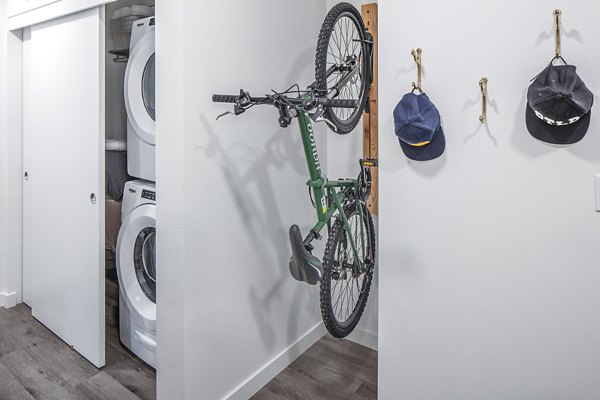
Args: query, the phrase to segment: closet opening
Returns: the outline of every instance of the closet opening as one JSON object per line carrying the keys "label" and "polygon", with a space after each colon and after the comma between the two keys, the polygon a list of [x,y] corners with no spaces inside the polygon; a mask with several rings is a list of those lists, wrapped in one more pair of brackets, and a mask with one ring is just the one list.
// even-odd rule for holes
{"label": "closet opening", "polygon": [[105,154],[105,215],[106,305],[105,312],[107,365],[113,352],[117,361],[139,372],[140,382],[133,384],[134,392],[148,393],[150,398],[155,394],[156,364],[156,205],[157,197],[155,187],[155,55],[154,34],[156,23],[154,16],[154,0],[121,0],[105,5],[105,137],[106,141]]}
{"label": "closet opening", "polygon": [[[9,23],[9,77],[11,96],[9,129],[20,160],[14,163],[22,178],[22,252],[22,304],[17,309],[24,315],[23,323],[35,326],[36,341],[31,353],[44,344],[55,349],[41,368],[47,368],[68,382],[55,382],[55,390],[86,390],[96,385],[97,379],[118,392],[126,389],[144,400],[156,397],[156,267],[154,129],[155,105],[154,80],[154,0],[121,0],[104,5],[101,1],[86,6],[57,1],[42,12],[17,14]],[[84,371],[78,379],[70,381],[69,374],[80,370]],[[25,336],[14,345],[27,347],[29,338]],[[65,361],[65,365],[51,362],[52,357]]]}

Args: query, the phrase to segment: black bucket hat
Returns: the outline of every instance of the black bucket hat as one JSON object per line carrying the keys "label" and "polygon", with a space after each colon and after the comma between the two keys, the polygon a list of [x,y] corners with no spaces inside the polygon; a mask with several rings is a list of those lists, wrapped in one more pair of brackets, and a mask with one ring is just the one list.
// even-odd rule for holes
{"label": "black bucket hat", "polygon": [[553,144],[572,144],[581,140],[585,135],[589,127],[593,102],[593,95],[578,75],[574,65],[555,65],[551,62],[533,81],[529,87],[527,94],[526,125],[529,132],[536,139]]}

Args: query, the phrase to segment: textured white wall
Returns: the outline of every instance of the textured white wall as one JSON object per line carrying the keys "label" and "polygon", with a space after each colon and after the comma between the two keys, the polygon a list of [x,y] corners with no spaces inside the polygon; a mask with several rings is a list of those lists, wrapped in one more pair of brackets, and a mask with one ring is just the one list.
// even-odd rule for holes
{"label": "textured white wall", "polygon": [[[579,399],[596,399],[600,390],[600,215],[594,212],[593,174],[600,172],[600,128],[597,105],[588,134],[580,143],[564,148],[551,147],[533,139],[525,129],[524,114],[528,81],[544,68],[554,53],[552,10],[559,6],[563,11],[563,53],[596,95],[600,94],[598,2],[590,1],[452,1],[403,2],[380,0],[380,141],[381,175],[380,256],[379,396],[382,400]],[[395,138],[391,111],[417,75],[409,50],[422,46],[425,71],[423,85],[443,117],[447,143],[445,156],[427,163],[407,162]],[[483,75],[489,78],[488,124],[479,124],[480,103],[478,82]]]}
{"label": "textured white wall", "polygon": [[[6,63],[2,62],[0,65],[0,190],[0,268],[0,293],[4,293],[6,289],[7,268],[6,264],[7,246],[6,240],[8,228],[6,223],[7,207],[6,182],[7,176],[7,147],[7,137],[6,133],[7,129],[7,94]],[[7,54],[6,15],[6,2],[0,2],[0,59],[6,59]]]}
{"label": "textured white wall", "polygon": [[[216,115],[231,109],[231,105],[211,103],[211,93],[236,94],[241,87],[257,95],[296,84],[307,85],[314,81],[314,51],[325,3],[317,0],[303,1],[258,0],[249,2],[227,0],[216,2],[203,1],[157,2],[157,16],[173,30],[157,34],[158,120],[157,164],[159,201],[157,227],[159,234],[158,263],[168,270],[159,280],[158,341],[163,348],[159,352],[159,398],[179,398],[180,391],[173,395],[168,385],[184,385],[186,398],[192,399],[249,398],[254,385],[273,377],[260,371],[305,335],[321,335],[322,329],[317,288],[294,281],[288,273],[289,248],[288,229],[295,222],[306,232],[315,218],[305,183],[308,175],[297,124],[287,129],[278,128],[276,109],[267,107],[257,107],[236,118],[229,116],[215,122]],[[323,125],[316,128],[319,143],[324,145],[326,135]],[[163,53],[173,39],[171,51]],[[171,307],[160,305],[166,298]],[[176,355],[166,354],[172,348]],[[179,359],[184,359],[185,372]]]}
{"label": "textured white wall", "polygon": [[[158,202],[157,207],[157,264],[165,267],[157,269],[157,323],[157,341],[159,345],[157,349],[157,399],[184,399],[185,393],[184,368],[184,318],[186,299],[184,288],[185,277],[184,270],[184,207],[185,203],[183,182],[184,170],[183,156],[184,152],[183,121],[184,110],[183,73],[183,1],[159,0],[156,9],[157,21],[163,21],[156,28],[156,68],[157,116],[156,127],[157,131],[156,162]],[[160,29],[161,26],[170,26],[170,29]]]}
{"label": "textured white wall", "polygon": [[[0,294],[10,295],[10,300],[5,297],[5,306],[11,306],[22,298],[22,206],[22,150],[21,135],[15,133],[21,129],[22,122],[20,112],[20,106],[14,106],[21,101],[21,86],[20,77],[22,72],[21,59],[21,43],[20,32],[13,33],[6,31],[6,24],[5,3],[1,3],[0,8],[0,61],[0,95],[0,247]],[[7,63],[9,59],[19,61]]]}

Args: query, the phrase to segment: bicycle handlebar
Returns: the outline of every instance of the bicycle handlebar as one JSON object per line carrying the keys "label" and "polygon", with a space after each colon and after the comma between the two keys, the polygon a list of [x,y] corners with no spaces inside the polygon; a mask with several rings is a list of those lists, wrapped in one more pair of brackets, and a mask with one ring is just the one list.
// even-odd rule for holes
{"label": "bicycle handlebar", "polygon": [[358,108],[358,100],[346,99],[338,99],[320,98],[318,100],[320,104],[326,107],[339,108]]}
{"label": "bicycle handlebar", "polygon": [[212,101],[214,102],[227,103],[236,103],[240,97],[239,95],[222,95],[214,94],[212,97]]}
{"label": "bicycle handlebar", "polygon": [[[340,108],[358,108],[358,101],[350,99],[341,99],[317,98],[316,99],[317,104],[327,107]],[[215,94],[211,97],[213,102],[226,103],[238,103],[243,97],[239,95],[223,95]],[[248,103],[255,104],[273,104],[273,99],[270,97],[244,97],[248,99]],[[303,105],[307,102],[301,98],[287,98],[286,96],[285,101],[293,105]]]}

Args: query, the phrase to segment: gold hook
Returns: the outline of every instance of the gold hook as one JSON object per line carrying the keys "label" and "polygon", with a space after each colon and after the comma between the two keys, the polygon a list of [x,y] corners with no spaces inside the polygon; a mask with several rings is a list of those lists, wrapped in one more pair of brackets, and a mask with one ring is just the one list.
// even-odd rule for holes
{"label": "gold hook", "polygon": [[421,93],[423,93],[421,87],[422,65],[421,57],[422,51],[421,47],[416,49],[411,50],[411,54],[414,60],[417,65],[417,83],[413,82],[412,83],[412,91],[417,90]]}
{"label": "gold hook", "polygon": [[483,123],[485,122],[487,115],[487,85],[488,81],[487,77],[482,77],[479,82],[479,84],[482,96],[482,113],[479,117],[480,122]]}
{"label": "gold hook", "polygon": [[561,40],[560,27],[561,15],[562,13],[560,9],[556,9],[553,13],[555,18],[556,30],[556,40],[555,57],[557,58],[561,56]]}

